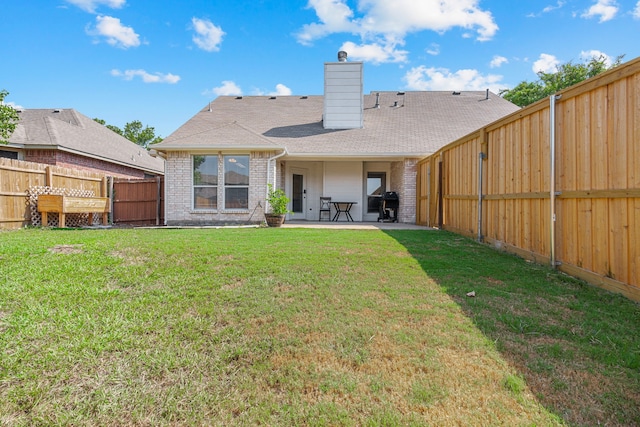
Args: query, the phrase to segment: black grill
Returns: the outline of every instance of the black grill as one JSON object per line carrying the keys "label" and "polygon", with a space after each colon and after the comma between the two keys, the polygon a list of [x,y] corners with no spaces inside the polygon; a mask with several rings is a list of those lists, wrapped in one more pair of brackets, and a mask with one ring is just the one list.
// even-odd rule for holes
{"label": "black grill", "polygon": [[392,192],[385,192],[382,196],[381,201],[379,207],[379,213],[378,222],[382,221],[385,222],[398,222],[397,212],[399,207],[399,197],[396,192],[390,191]]}

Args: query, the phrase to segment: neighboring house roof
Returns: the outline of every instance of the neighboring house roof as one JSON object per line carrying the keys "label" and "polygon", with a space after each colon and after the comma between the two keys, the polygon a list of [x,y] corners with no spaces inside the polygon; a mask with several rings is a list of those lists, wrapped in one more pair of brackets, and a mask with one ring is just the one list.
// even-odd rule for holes
{"label": "neighboring house roof", "polygon": [[19,112],[20,120],[13,134],[9,139],[9,146],[26,149],[55,149],[75,154],[158,174],[164,174],[164,163],[162,159],[152,157],[147,150],[132,142],[91,119],[72,109],[26,109]]}
{"label": "neighboring house roof", "polygon": [[223,96],[217,98],[154,148],[159,151],[222,149],[266,149],[270,150],[287,149],[289,157],[421,157],[431,154],[447,144],[519,109],[513,104],[494,94],[483,91],[456,92],[428,91],[398,93],[400,92],[373,92],[364,96],[364,128],[340,130],[324,129],[322,124],[323,96],[245,96],[241,97]]}

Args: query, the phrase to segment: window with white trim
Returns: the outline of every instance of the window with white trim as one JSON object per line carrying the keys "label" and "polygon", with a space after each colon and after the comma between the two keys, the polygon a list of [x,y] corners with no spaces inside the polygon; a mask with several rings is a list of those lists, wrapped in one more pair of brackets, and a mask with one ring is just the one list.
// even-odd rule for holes
{"label": "window with white trim", "polygon": [[195,155],[192,157],[193,165],[193,203],[194,209],[200,209],[213,210],[217,209],[218,173],[218,155]]}
{"label": "window with white trim", "polygon": [[249,205],[249,155],[226,155],[223,157],[224,173],[224,208],[229,210],[238,209],[248,209]]}

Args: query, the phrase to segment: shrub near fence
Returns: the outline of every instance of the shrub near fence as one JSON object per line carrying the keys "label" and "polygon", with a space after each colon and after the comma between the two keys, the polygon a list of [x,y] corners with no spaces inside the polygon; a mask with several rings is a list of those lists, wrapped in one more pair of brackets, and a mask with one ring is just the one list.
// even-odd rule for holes
{"label": "shrub near fence", "polygon": [[640,58],[567,89],[556,96],[536,103],[448,145],[418,165],[417,223],[424,225],[435,226],[474,237],[538,262],[548,263],[563,271],[640,302]]}
{"label": "shrub near fence", "polygon": [[32,187],[51,187],[90,192],[96,195],[106,196],[106,175],[90,172],[16,160],[0,158],[0,229],[15,229],[31,224],[31,213],[28,203],[28,190]]}

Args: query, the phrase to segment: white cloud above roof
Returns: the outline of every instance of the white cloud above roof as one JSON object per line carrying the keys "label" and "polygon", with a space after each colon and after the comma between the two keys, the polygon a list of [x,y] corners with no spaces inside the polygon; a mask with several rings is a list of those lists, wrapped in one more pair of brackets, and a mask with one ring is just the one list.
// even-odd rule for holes
{"label": "white cloud above roof", "polygon": [[[217,96],[238,96],[243,94],[241,89],[235,82],[231,81],[223,81],[221,86],[215,87],[210,91]],[[207,91],[205,94],[209,93]]]}
{"label": "white cloud above roof", "polygon": [[587,11],[582,14],[582,17],[587,18],[594,18],[599,17],[599,21],[600,23],[608,21],[614,18],[619,10],[619,8],[615,0],[597,0],[597,2],[590,7]]}
{"label": "white cloud above roof", "polygon": [[149,73],[143,69],[121,71],[117,69],[113,69],[110,74],[115,77],[121,77],[125,80],[131,81],[136,77],[141,78],[144,83],[162,83],[175,84],[180,80],[180,76],[169,73],[168,74],[158,73]]}
{"label": "white cloud above roof", "polygon": [[489,89],[496,94],[503,88],[500,82],[503,77],[495,74],[483,75],[478,70],[472,69],[464,69],[453,72],[445,68],[419,66],[411,69],[405,74],[404,79],[408,89],[412,90],[427,91],[460,90],[473,91]]}
{"label": "white cloud above roof", "polygon": [[66,0],[67,2],[76,6],[90,13],[95,13],[96,8],[102,5],[106,6],[110,8],[118,9],[124,6],[127,0]]}
{"label": "white cloud above roof", "polygon": [[408,52],[396,48],[404,45],[404,39],[408,34],[429,31],[443,33],[456,27],[466,30],[462,37],[469,37],[469,32],[473,31],[480,42],[492,39],[498,29],[491,12],[480,8],[478,0],[460,0],[445,2],[437,0],[397,0],[392,2],[388,0],[358,0],[356,9],[357,13],[347,4],[346,0],[309,0],[307,7],[316,11],[318,22],[305,24],[295,35],[299,43],[310,46],[315,40],[337,33],[349,33],[360,37],[360,44],[350,41],[351,46],[356,48],[357,56],[350,52],[350,56],[356,56],[365,60],[375,62],[405,62]]}
{"label": "white cloud above roof", "polygon": [[537,60],[533,63],[532,70],[536,73],[540,72],[549,73],[553,73],[557,71],[557,68],[560,64],[560,60],[553,55],[542,53]]}
{"label": "white cloud above roof", "polygon": [[209,52],[220,51],[220,45],[225,34],[221,27],[215,25],[210,20],[193,17],[192,20],[192,26],[195,33],[192,39],[195,44],[201,49]]}
{"label": "white cloud above roof", "polygon": [[139,46],[141,42],[138,34],[130,27],[126,26],[121,23],[120,19],[109,16],[100,15],[96,17],[96,24],[94,29],[88,28],[87,33],[94,36],[105,37],[107,43],[113,46],[126,49]]}
{"label": "white cloud above roof", "polygon": [[276,85],[276,89],[275,92],[270,92],[270,95],[275,96],[288,96],[292,95],[292,90],[285,85],[280,83]]}
{"label": "white cloud above roof", "polygon": [[640,2],[639,0],[636,4],[635,8],[632,13],[633,17],[636,19],[640,19]]}
{"label": "white cloud above roof", "polygon": [[349,58],[353,60],[371,62],[375,64],[394,62],[406,62],[407,60],[408,51],[397,49],[397,44],[393,43],[384,44],[380,43],[376,43],[356,45],[355,43],[349,41],[344,43],[341,47],[340,50],[348,52]]}

